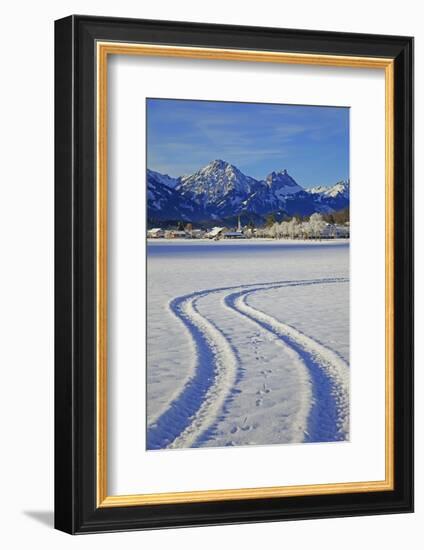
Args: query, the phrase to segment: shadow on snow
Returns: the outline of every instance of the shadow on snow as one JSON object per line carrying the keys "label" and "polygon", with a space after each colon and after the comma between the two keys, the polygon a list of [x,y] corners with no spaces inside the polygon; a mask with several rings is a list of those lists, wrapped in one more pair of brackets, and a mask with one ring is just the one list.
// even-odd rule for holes
{"label": "shadow on snow", "polygon": [[[196,366],[194,375],[188,381],[177,398],[170,404],[168,409],[147,429],[146,440],[147,450],[165,449],[191,424],[192,419],[201,406],[209,390],[213,386],[216,373],[216,359],[212,346],[203,332],[182,309],[186,301],[193,300],[191,305],[195,308],[195,299],[217,292],[244,289],[225,298],[225,303],[239,314],[246,316],[235,307],[234,302],[240,296],[260,290],[267,290],[288,286],[301,286],[330,283],[347,282],[346,278],[330,278],[325,279],[271,282],[231,286],[199,291],[173,299],[169,304],[172,312],[187,328],[195,344],[196,350]],[[267,323],[252,319],[257,323],[280,338],[287,345],[297,352],[308,368],[313,386],[313,401],[309,415],[306,442],[324,442],[344,440],[344,436],[337,428],[338,413],[334,393],[335,387],[333,382],[310,353],[294,340],[278,333]],[[225,401],[222,412],[217,418],[213,425],[199,435],[192,447],[200,446],[213,436],[218,422],[226,416],[229,404],[239,391],[233,387]],[[241,378],[243,368],[239,363],[237,381]],[[238,360],[237,352],[232,345],[232,349]]]}

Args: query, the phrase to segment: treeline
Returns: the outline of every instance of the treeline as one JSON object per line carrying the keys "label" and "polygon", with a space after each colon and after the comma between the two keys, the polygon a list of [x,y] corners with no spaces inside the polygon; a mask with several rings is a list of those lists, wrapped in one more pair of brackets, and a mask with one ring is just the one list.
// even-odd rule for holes
{"label": "treeline", "polygon": [[350,213],[349,208],[346,208],[339,211],[333,213],[327,214],[323,214],[323,217],[326,222],[332,224],[345,224],[350,221]]}
{"label": "treeline", "polygon": [[[293,219],[295,219],[299,222],[309,222],[312,216],[318,213],[314,213],[310,215],[303,215],[295,214],[292,216],[284,216],[280,219],[273,213],[270,214],[265,217],[265,227],[270,227],[279,222],[289,222]],[[339,224],[343,225],[350,221],[349,208],[347,208],[334,212],[325,214],[325,213],[320,214],[324,222],[332,224]]]}
{"label": "treeline", "polygon": [[[266,226],[257,229],[255,232],[256,237],[274,238],[305,239],[336,238],[349,238],[349,224],[346,220],[344,223],[332,223],[326,220],[323,214],[315,213],[302,219],[295,217],[280,222],[276,221],[271,224],[272,218],[268,218]],[[339,219],[345,219],[342,215]]]}
{"label": "treeline", "polygon": [[[313,221],[312,226],[316,227],[316,216],[320,217],[321,223],[333,225],[345,225],[350,221],[349,212],[349,207],[338,211],[326,214],[320,214],[316,213],[309,215],[300,215],[296,214],[290,217],[286,215],[272,213],[267,215],[264,222],[261,223],[251,218],[246,219],[247,216],[241,216],[242,225],[251,233],[257,230],[261,232],[272,227],[276,224],[285,224],[281,227],[286,228],[286,224],[295,220],[294,225],[305,223],[305,228],[313,216],[315,217],[315,224]],[[188,224],[192,228],[210,228],[221,223],[226,227],[236,227],[239,219],[235,217],[231,217],[223,220],[209,220],[202,222],[192,222],[177,220],[160,220],[148,219],[148,228],[157,227],[161,227],[165,229],[173,229],[184,230]]]}

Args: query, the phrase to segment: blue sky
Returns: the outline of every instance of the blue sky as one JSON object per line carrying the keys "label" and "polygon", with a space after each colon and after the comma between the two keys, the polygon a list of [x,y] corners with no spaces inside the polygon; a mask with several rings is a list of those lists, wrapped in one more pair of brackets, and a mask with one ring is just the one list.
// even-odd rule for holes
{"label": "blue sky", "polygon": [[261,180],[273,170],[286,169],[301,186],[331,185],[338,181],[349,177],[349,108],[324,107],[184,100],[147,99],[147,164],[149,168],[174,177],[192,173],[216,158],[225,160],[236,166],[244,173]]}

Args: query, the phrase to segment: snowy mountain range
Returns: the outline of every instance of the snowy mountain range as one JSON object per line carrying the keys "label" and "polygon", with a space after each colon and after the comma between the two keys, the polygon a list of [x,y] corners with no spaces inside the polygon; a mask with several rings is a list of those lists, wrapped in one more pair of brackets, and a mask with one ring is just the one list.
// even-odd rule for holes
{"label": "snowy mountain range", "polygon": [[244,174],[236,167],[223,160],[214,160],[193,174],[175,178],[147,169],[147,204],[149,224],[180,221],[210,223],[225,222],[230,223],[240,214],[243,224],[252,221],[256,224],[264,222],[266,216],[272,213],[278,220],[285,216],[302,215],[309,215],[315,212],[327,213],[343,209],[349,206],[349,182],[340,181],[331,187],[302,188],[285,170],[271,172],[264,180],[257,180]]}

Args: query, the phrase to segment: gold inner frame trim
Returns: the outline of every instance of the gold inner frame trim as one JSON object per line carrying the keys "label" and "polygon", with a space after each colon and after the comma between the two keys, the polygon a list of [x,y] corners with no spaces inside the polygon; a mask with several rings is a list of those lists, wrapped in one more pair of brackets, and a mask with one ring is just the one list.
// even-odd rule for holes
{"label": "gold inner frame trim", "polygon": [[[298,496],[386,491],[394,489],[394,246],[394,60],[389,58],[358,57],[245,50],[170,46],[100,41],[96,43],[97,65],[97,235],[97,339],[96,343],[97,377],[97,507],[139,506],[153,504],[165,504]],[[107,64],[109,55],[128,55],[256,62],[359,68],[384,69],[385,73],[385,220],[385,410],[385,480],[307,485],[264,487],[165,493],[155,493],[109,496],[107,488],[107,244]]]}

